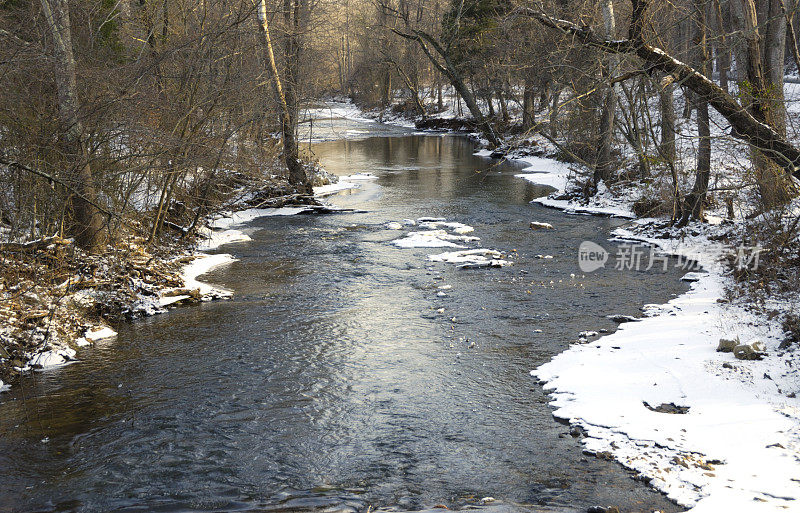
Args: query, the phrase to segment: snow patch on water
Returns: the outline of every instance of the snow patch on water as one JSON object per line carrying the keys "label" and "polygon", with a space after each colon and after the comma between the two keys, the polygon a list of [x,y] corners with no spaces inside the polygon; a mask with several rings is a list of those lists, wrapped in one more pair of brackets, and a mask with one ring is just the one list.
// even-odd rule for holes
{"label": "snow patch on water", "polygon": [[99,326],[87,331],[84,335],[84,337],[87,341],[91,343],[104,339],[111,338],[117,336],[117,332],[111,328],[106,326]]}
{"label": "snow patch on water", "polygon": [[361,188],[360,182],[373,180],[377,180],[378,176],[368,173],[357,173],[352,175],[344,176],[339,177],[339,181],[337,183],[314,187],[314,195],[319,198],[328,196],[347,190],[357,189]]}
{"label": "snow patch on water", "polygon": [[70,363],[75,360],[76,351],[72,348],[66,347],[67,348],[53,349],[36,354],[30,361],[28,365],[35,368],[46,369],[61,366]]}
{"label": "snow patch on water", "polygon": [[474,232],[474,227],[464,224],[456,222],[436,221],[423,221],[418,221],[418,226],[424,229],[433,230],[444,229],[449,230],[456,234],[462,235]]}
{"label": "snow patch on water", "polygon": [[461,264],[460,267],[503,267],[512,263],[502,258],[503,254],[499,251],[481,248],[469,250],[448,252],[427,256],[430,261],[442,262],[456,264]]}
{"label": "snow patch on water", "polygon": [[336,183],[317,187],[314,187],[314,195],[319,198],[328,196],[347,190],[356,189],[360,188],[360,185],[356,183],[348,181],[343,177]]}
{"label": "snow patch on water", "polygon": [[214,287],[206,283],[197,280],[197,277],[209,272],[214,269],[231,263],[236,260],[231,254],[210,254],[199,256],[183,268],[182,275],[186,288],[191,289],[198,289],[204,300],[213,298],[214,296],[223,297],[228,297],[232,296],[232,292],[226,289]]}
{"label": "snow patch on water", "polygon": [[409,232],[405,237],[391,241],[395,245],[402,248],[446,247],[463,248],[466,247],[455,242],[465,243],[480,240],[479,237],[451,234],[444,230],[428,230],[426,231],[419,231]]}

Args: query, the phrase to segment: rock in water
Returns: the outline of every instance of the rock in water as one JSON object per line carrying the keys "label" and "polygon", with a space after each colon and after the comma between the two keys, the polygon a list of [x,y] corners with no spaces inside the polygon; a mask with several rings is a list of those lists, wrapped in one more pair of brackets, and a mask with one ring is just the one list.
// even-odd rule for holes
{"label": "rock in water", "polygon": [[554,229],[553,225],[549,224],[550,223],[538,222],[530,222],[530,228],[533,230],[549,229],[550,230]]}
{"label": "rock in water", "polygon": [[612,314],[605,317],[617,323],[633,322],[637,322],[642,319],[632,316],[617,314]]}

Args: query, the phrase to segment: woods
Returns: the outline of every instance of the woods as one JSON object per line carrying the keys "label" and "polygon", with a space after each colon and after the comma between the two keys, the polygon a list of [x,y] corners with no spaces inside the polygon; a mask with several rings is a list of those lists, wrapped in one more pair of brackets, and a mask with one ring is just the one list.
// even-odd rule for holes
{"label": "woods", "polygon": [[[492,147],[515,145],[508,135],[547,136],[566,154],[593,168],[584,188],[590,196],[600,182],[617,182],[627,154],[634,157],[640,178],[669,182],[672,216],[681,224],[701,217],[713,178],[711,148],[719,138],[741,138],[751,145],[750,174],[764,209],[782,206],[793,197],[800,155],[793,137],[793,122],[784,105],[783,76],[793,70],[797,44],[793,21],[797,4],[780,1],[694,0],[665,5],[644,2],[514,2],[497,0],[449,1],[380,0],[359,2],[293,1],[212,1],[190,6],[163,2],[85,2],[6,0],[0,9],[3,45],[2,170],[8,187],[1,205],[4,232],[12,239],[71,234],[83,248],[98,247],[125,227],[156,241],[167,225],[190,230],[237,180],[282,176],[295,190],[307,193],[310,181],[298,139],[302,111],[320,99],[343,94],[364,106],[429,118],[450,108],[469,117]],[[689,177],[675,145],[696,136],[694,175]],[[682,134],[676,127],[675,107],[697,117],[696,135]],[[729,129],[706,117],[707,107],[722,116]]]}
{"label": "woods", "polygon": [[[299,96],[314,79],[305,75],[300,49],[307,34],[304,20],[310,7],[303,3],[206,2],[188,5],[165,2],[70,2],[59,0],[19,1],[0,3],[3,93],[0,103],[0,172],[5,186],[0,203],[3,237],[9,240],[28,240],[55,234],[74,238],[82,248],[102,250],[104,243],[135,235],[156,243],[170,226],[192,231],[203,217],[229,199],[244,183],[269,183],[282,179],[295,189],[308,189],[304,167],[299,163],[296,135]],[[279,32],[279,60],[270,57],[267,27]],[[284,103],[273,92],[272,83],[278,84]]]}
{"label": "woods", "polygon": [[412,513],[443,509],[513,513],[560,511],[785,511],[800,502],[800,314],[800,0],[0,0],[0,483],[0,511],[264,511],[306,513]]}

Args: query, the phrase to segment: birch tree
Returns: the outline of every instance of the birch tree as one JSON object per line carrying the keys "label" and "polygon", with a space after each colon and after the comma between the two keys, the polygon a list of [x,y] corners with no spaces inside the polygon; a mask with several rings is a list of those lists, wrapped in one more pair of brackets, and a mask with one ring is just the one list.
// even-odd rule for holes
{"label": "birch tree", "polygon": [[[276,101],[279,107],[284,159],[287,168],[289,172],[289,182],[296,187],[300,193],[311,193],[311,188],[304,167],[299,158],[298,142],[295,134],[296,122],[296,114],[291,112],[276,60],[270,31],[269,14],[267,9],[266,0],[257,0],[256,6],[257,10],[257,24],[265,62],[267,66],[267,71],[270,76]],[[291,4],[288,0],[284,3],[284,8]],[[291,56],[292,50],[287,50],[287,56]]]}

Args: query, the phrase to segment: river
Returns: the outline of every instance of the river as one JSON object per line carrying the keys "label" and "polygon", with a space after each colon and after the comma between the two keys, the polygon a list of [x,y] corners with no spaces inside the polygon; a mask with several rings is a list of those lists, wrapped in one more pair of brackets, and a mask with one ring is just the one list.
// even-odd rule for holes
{"label": "river", "polygon": [[[577,268],[577,247],[585,239],[613,248],[606,236],[621,220],[567,215],[528,202],[548,190],[515,177],[520,165],[476,157],[474,143],[458,135],[425,135],[373,123],[338,120],[335,132],[316,126],[317,138],[351,137],[312,144],[313,152],[327,170],[342,175],[368,171],[378,178],[328,200],[359,211],[323,216],[266,217],[252,221],[247,230],[253,240],[221,248],[239,260],[203,278],[235,291],[234,299],[175,309],[167,314],[118,326],[118,338],[79,352],[79,362],[56,370],[33,373],[0,398],[0,511],[311,511],[365,511],[368,506],[419,509],[441,504],[457,509],[488,495],[514,510],[585,511],[590,505],[618,505],[622,511],[680,510],[614,463],[584,455],[568,427],[553,421],[546,394],[528,373],[575,342],[581,330],[615,329],[607,314],[638,315],[643,304],[664,302],[687,289],[676,272],[623,272],[608,268],[584,276]],[[389,230],[386,223],[425,216],[440,217],[472,226],[480,240],[466,246],[496,249],[513,256],[513,265],[495,269],[462,269],[426,259],[449,248],[400,248],[390,243],[413,229]],[[530,230],[529,221],[552,223],[556,230]]]}

